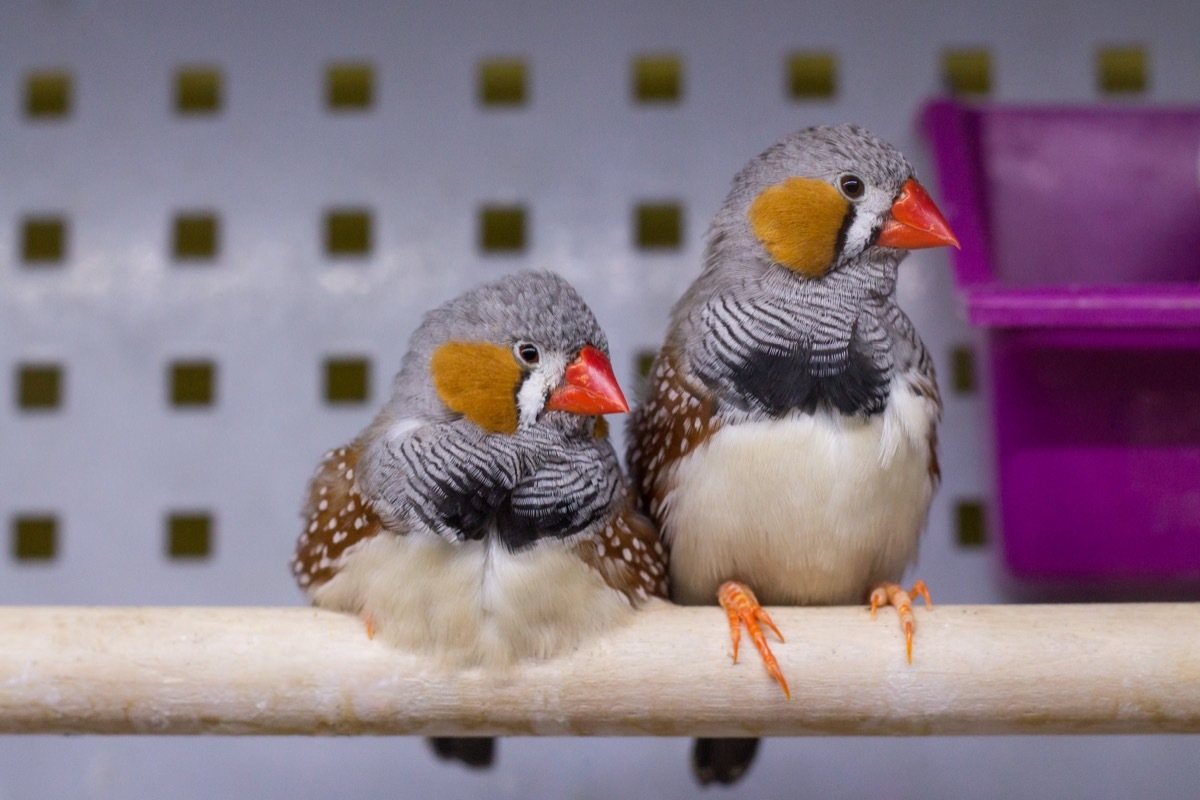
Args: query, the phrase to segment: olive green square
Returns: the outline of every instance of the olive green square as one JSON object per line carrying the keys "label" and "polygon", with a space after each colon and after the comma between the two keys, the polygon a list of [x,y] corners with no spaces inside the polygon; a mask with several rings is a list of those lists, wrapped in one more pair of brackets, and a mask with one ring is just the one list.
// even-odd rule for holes
{"label": "olive green square", "polygon": [[372,218],[369,211],[355,209],[334,210],[327,214],[325,228],[325,247],[327,255],[338,258],[361,258],[370,254],[372,247]]}
{"label": "olive green square", "polygon": [[793,53],[788,59],[787,73],[788,77],[787,83],[789,96],[796,100],[832,99],[836,93],[836,58],[831,52]]}
{"label": "olive green square", "polygon": [[223,80],[220,71],[212,68],[185,68],[177,71],[175,79],[175,111],[182,115],[207,115],[219,112],[222,105]]}
{"label": "olive green square", "polygon": [[522,206],[485,206],[480,210],[479,221],[479,248],[486,253],[514,253],[523,251],[526,246],[526,212]]}
{"label": "olive green square", "polygon": [[19,409],[27,411],[42,411],[60,408],[62,402],[63,386],[62,367],[52,364],[24,364],[17,367],[17,405]]}
{"label": "olive green square", "polygon": [[1107,94],[1140,94],[1146,91],[1148,83],[1148,70],[1146,53],[1141,47],[1110,47],[1100,49],[1097,54],[1098,85],[1101,92]]}
{"label": "olive green square", "polygon": [[988,541],[986,525],[986,517],[983,504],[976,500],[964,500],[956,503],[955,510],[955,525],[957,544],[964,548],[979,548],[985,546]]}
{"label": "olive green square", "polygon": [[340,63],[329,66],[326,73],[326,103],[331,110],[340,111],[357,111],[369,109],[374,103],[374,68],[368,63]]}
{"label": "olive green square", "polygon": [[215,215],[204,213],[176,215],[173,224],[172,251],[174,258],[179,261],[211,261],[216,257],[219,246],[219,221]]}
{"label": "olive green square", "polygon": [[210,558],[212,551],[212,519],[210,515],[201,512],[174,513],[168,516],[166,549],[168,557],[173,560],[200,560]]}
{"label": "olive green square", "polygon": [[53,561],[57,556],[58,537],[57,532],[57,520],[52,516],[18,516],[13,520],[11,550],[14,561]]}
{"label": "olive green square", "polygon": [[682,98],[682,62],[678,57],[668,56],[645,56],[636,58],[633,63],[633,97],[638,103],[655,104],[669,104],[679,102]]}
{"label": "olive green square", "polygon": [[26,76],[25,87],[25,113],[28,118],[39,120],[51,120],[68,116],[71,110],[72,92],[72,79],[69,73],[61,71],[32,72]]}
{"label": "olive green square", "polygon": [[331,405],[358,404],[364,403],[369,399],[370,361],[363,358],[332,358],[325,361],[324,376],[324,394],[326,402]]}
{"label": "olive green square", "polygon": [[60,264],[65,259],[67,243],[67,225],[63,217],[27,217],[22,224],[21,247],[21,256],[24,263],[33,266],[52,266]]}
{"label": "olive green square", "polygon": [[636,372],[639,378],[643,379],[648,377],[658,354],[658,350],[646,349],[638,352],[636,356]]}
{"label": "olive green square", "polygon": [[678,249],[682,244],[682,208],[677,204],[673,203],[639,204],[635,211],[635,242],[639,249],[655,250]]}
{"label": "olive green square", "polygon": [[172,406],[193,408],[211,406],[215,403],[216,365],[207,361],[178,361],[171,364],[169,370],[169,388],[170,402]]}
{"label": "olive green square", "polygon": [[948,91],[955,95],[980,96],[990,93],[992,84],[991,73],[991,55],[986,49],[960,49],[945,51],[942,55],[942,68],[943,82]]}
{"label": "olive green square", "polygon": [[519,59],[494,59],[481,62],[478,71],[478,97],[481,105],[495,107],[512,107],[524,105],[527,101],[527,68],[525,62]]}
{"label": "olive green square", "polygon": [[954,392],[958,394],[970,394],[975,392],[977,388],[977,374],[975,354],[973,347],[963,345],[953,348],[951,352],[951,382]]}

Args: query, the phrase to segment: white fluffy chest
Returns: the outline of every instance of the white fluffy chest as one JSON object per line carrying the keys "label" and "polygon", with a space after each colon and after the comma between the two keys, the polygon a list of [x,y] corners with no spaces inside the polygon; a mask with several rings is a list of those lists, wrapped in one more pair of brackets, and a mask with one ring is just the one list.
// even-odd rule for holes
{"label": "white fluffy chest", "polygon": [[693,453],[676,464],[666,508],[673,599],[680,603],[713,603],[718,585],[729,578],[747,581],[763,604],[834,604],[862,602],[873,582],[897,579],[916,554],[918,536],[925,522],[935,482],[929,473],[931,427],[937,422],[936,404],[897,381],[885,412],[864,421],[829,413],[725,426]]}
{"label": "white fluffy chest", "polygon": [[453,545],[438,536],[416,533],[405,536],[384,534],[367,541],[347,556],[338,574],[312,595],[319,606],[361,614],[371,619],[379,638],[402,648],[428,652],[458,666],[503,666],[525,658],[547,658],[577,645],[587,637],[620,622],[631,610],[630,604],[566,546],[549,540],[520,553],[510,553],[492,537]]}

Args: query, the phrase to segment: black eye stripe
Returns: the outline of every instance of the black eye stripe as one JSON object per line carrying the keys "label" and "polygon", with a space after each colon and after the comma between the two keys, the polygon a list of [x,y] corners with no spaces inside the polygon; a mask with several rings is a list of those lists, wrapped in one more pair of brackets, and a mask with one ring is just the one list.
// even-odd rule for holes
{"label": "black eye stripe", "polygon": [[857,206],[850,205],[838,231],[835,242],[835,260],[840,259],[845,246],[847,234],[856,219],[857,211]]}

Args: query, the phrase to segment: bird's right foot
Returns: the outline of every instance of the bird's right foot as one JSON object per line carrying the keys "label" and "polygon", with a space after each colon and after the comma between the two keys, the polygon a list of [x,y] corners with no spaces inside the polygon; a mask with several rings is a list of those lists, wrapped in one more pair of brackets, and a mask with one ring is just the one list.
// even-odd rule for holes
{"label": "bird's right foot", "polygon": [[727,581],[718,589],[718,600],[726,612],[729,620],[734,664],[737,660],[743,623],[762,658],[768,673],[778,682],[786,697],[790,698],[789,687],[759,625],[759,621],[771,629],[782,643],[784,639],[766,611],[758,602],[752,590],[746,584],[736,581]]}
{"label": "bird's right foot", "polygon": [[899,584],[888,582],[883,583],[873,589],[870,595],[870,608],[871,618],[874,619],[876,611],[881,605],[892,605],[897,609],[900,625],[906,640],[907,663],[912,664],[913,638],[915,627],[915,620],[912,609],[914,597],[922,597],[927,608],[931,608],[931,598],[924,580],[917,580],[910,592],[906,592]]}

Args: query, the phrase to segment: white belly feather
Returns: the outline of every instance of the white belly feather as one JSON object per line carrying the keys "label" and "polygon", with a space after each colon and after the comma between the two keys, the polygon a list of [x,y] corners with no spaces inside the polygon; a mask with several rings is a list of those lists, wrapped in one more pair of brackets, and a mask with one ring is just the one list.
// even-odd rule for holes
{"label": "white belly feather", "polygon": [[934,489],[929,470],[929,433],[938,413],[935,404],[896,381],[885,413],[863,420],[830,413],[724,426],[697,451],[676,464],[672,491],[666,499],[672,598],[684,604],[714,603],[717,587],[727,579],[747,581],[763,604],[841,604],[863,602],[872,583],[898,579],[914,557]]}
{"label": "white belly feather", "polygon": [[632,610],[624,596],[606,585],[597,573],[559,541],[546,541],[518,554],[509,553],[494,537],[453,545],[440,537],[423,532],[400,537],[387,534],[374,537],[348,553],[338,574],[312,594],[317,605],[369,616],[379,638],[399,647],[433,654],[456,666],[506,666],[524,658],[548,658],[580,644],[583,640],[624,620]]}

